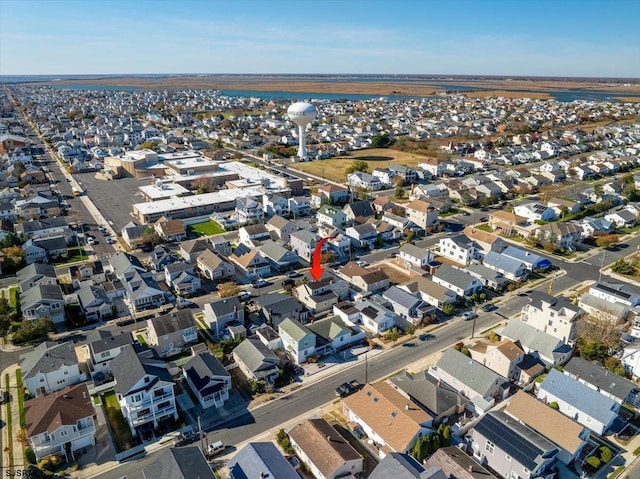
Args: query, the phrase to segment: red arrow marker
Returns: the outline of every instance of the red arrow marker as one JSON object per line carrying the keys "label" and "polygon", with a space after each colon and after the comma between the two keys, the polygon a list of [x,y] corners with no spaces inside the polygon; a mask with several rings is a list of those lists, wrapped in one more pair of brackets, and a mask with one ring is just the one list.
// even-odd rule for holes
{"label": "red arrow marker", "polygon": [[325,237],[320,240],[317,244],[314,250],[312,260],[312,266],[310,270],[311,274],[317,282],[320,278],[324,270],[321,265],[321,253],[323,244],[331,237]]}

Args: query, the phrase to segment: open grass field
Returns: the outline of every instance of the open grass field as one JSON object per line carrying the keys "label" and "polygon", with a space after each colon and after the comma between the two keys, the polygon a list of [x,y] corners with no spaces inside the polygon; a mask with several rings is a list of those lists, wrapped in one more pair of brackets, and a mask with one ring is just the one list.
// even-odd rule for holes
{"label": "open grass field", "polygon": [[224,228],[217,223],[213,221],[209,221],[205,222],[188,225],[187,231],[190,238],[197,238],[205,236],[209,236],[225,232]]}
{"label": "open grass field", "polygon": [[376,168],[386,168],[390,163],[401,164],[414,167],[428,158],[428,157],[413,153],[409,153],[390,149],[368,149],[353,152],[352,155],[345,157],[339,157],[323,160],[316,160],[311,162],[295,163],[288,165],[291,168],[339,183],[346,183],[347,179],[346,169],[356,160],[366,161],[369,165],[369,174]]}
{"label": "open grass field", "polygon": [[128,424],[125,420],[121,411],[118,401],[114,392],[111,392],[104,395],[102,399],[110,426],[116,443],[116,447],[119,452],[129,449],[133,440]]}

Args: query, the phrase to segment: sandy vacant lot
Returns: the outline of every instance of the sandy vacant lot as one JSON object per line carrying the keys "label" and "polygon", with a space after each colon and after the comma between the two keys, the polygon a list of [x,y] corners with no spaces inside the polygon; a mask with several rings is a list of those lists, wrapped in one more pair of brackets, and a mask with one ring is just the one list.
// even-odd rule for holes
{"label": "sandy vacant lot", "polygon": [[369,165],[369,173],[376,168],[384,168],[393,163],[415,167],[421,162],[428,158],[417,154],[403,152],[390,149],[367,149],[353,152],[349,157],[340,157],[323,160],[317,160],[312,162],[296,163],[290,164],[289,167],[339,183],[345,183],[347,179],[346,169],[356,160],[361,160],[366,161]]}

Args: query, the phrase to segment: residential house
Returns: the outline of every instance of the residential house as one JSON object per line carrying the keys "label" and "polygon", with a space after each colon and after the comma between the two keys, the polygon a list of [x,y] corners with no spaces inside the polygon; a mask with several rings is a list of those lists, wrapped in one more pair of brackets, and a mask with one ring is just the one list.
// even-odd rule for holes
{"label": "residential house", "polygon": [[564,374],[568,375],[579,382],[590,387],[621,405],[625,404],[635,409],[640,409],[640,386],[622,376],[612,373],[603,367],[600,363],[588,361],[580,357],[572,357],[565,365],[563,369]]}
{"label": "residential house", "polygon": [[247,378],[272,384],[279,375],[279,369],[280,361],[277,355],[274,353],[257,338],[253,337],[244,339],[233,351],[233,357],[235,362]]}
{"label": "residential house", "polygon": [[585,313],[593,318],[610,322],[615,325],[621,324],[623,322],[631,315],[631,309],[623,304],[620,303],[610,302],[588,293],[583,293],[578,299],[578,307],[582,309]]}
{"label": "residential house", "polygon": [[555,402],[558,406],[559,411],[597,434],[603,435],[610,428],[618,416],[620,409],[620,404],[592,388],[565,374],[556,369],[551,369],[537,390],[537,397],[548,404]]}
{"label": "residential house", "polygon": [[279,194],[263,194],[262,199],[262,204],[266,219],[267,218],[271,218],[273,216],[289,216],[291,212],[289,209],[289,203],[288,199],[283,196]]}
{"label": "residential house", "polygon": [[269,219],[266,224],[266,228],[271,232],[276,234],[280,241],[284,243],[289,242],[290,234],[295,231],[299,231],[299,227],[294,223],[283,217],[278,215],[275,215]]}
{"label": "residential house", "polygon": [[56,216],[60,216],[60,207],[57,199],[52,198],[39,194],[38,195],[22,200],[16,200],[14,203],[14,212],[16,217],[28,220],[32,219],[51,218]]}
{"label": "residential house", "polygon": [[422,299],[427,303],[441,310],[445,304],[452,304],[457,301],[457,297],[456,293],[434,282],[427,277],[417,277],[413,282],[400,286],[400,287],[411,293],[419,293]]}
{"label": "residential house", "polygon": [[162,240],[169,242],[177,242],[185,240],[187,236],[185,228],[181,220],[173,219],[168,219],[163,216],[154,223],[153,228]]}
{"label": "residential house", "polygon": [[350,282],[354,286],[362,291],[371,292],[383,291],[390,287],[390,281],[388,276],[382,268],[374,270],[371,268],[367,268],[360,266],[354,262],[349,262],[340,270],[340,274]]}
{"label": "residential house", "polygon": [[377,191],[382,189],[382,184],[377,177],[367,173],[363,172],[354,172],[349,174],[347,178],[347,182],[350,187],[358,189],[359,188],[369,191]]}
{"label": "residential house", "polygon": [[192,240],[181,242],[178,252],[183,260],[193,264],[201,253],[208,250],[206,240]]}
{"label": "residential house", "polygon": [[571,358],[573,347],[554,336],[537,329],[533,326],[517,319],[511,319],[507,324],[499,333],[503,338],[510,339],[520,345],[527,354],[531,354],[533,357],[541,360],[548,366],[561,366]]}
{"label": "residential house", "polygon": [[612,283],[601,281],[597,281],[589,288],[589,294],[601,299],[608,303],[615,303],[624,305],[630,307],[640,306],[640,288],[637,287],[631,284],[621,283]]}
{"label": "residential house", "polygon": [[15,223],[14,228],[15,234],[25,239],[41,236],[62,234],[66,237],[71,236],[71,231],[64,216],[57,216],[56,217],[39,219],[34,219],[20,223]]}
{"label": "residential house", "polygon": [[265,240],[259,247],[261,255],[270,265],[274,273],[279,274],[293,269],[299,264],[299,258],[294,252],[290,251],[279,244],[271,240]]}
{"label": "residential house", "polygon": [[212,280],[219,280],[233,276],[235,272],[235,268],[233,264],[226,260],[220,255],[210,250],[205,250],[196,258],[196,268],[202,273],[205,278]]}
{"label": "residential house", "polygon": [[416,199],[409,203],[406,207],[407,218],[420,227],[425,230],[436,227],[439,222],[437,209],[427,201]]}
{"label": "residential house", "polygon": [[23,257],[27,265],[39,262],[48,263],[48,258],[46,250],[42,247],[36,244],[33,239],[29,239],[21,246],[22,252]]}
{"label": "residential house", "polygon": [[336,479],[348,476],[355,477],[363,473],[363,458],[349,443],[345,438],[340,435],[324,418],[311,418],[291,428],[288,432],[293,447],[299,457],[309,468],[316,479]]}
{"label": "residential house", "polygon": [[166,265],[164,269],[164,279],[166,284],[178,294],[182,295],[189,294],[196,294],[201,288],[201,281],[198,275],[194,272],[195,266],[192,264],[184,262],[175,262]]}
{"label": "residential house", "polygon": [[70,266],[68,270],[68,279],[71,283],[74,289],[80,289],[81,285],[86,284],[87,280],[96,285],[104,283],[107,279],[105,274],[103,262],[99,260],[98,261],[85,263],[78,265]]}
{"label": "residential house", "polygon": [[368,299],[366,299],[355,304],[355,308],[360,312],[360,320],[363,327],[374,334],[380,334],[390,329],[396,325],[396,316],[394,312],[380,304]]}
{"label": "residential house", "polygon": [[375,212],[370,201],[361,200],[349,203],[344,206],[343,209],[347,222],[351,224],[363,224],[369,219],[375,217]]}
{"label": "residential house", "polygon": [[45,341],[28,353],[21,355],[20,359],[23,381],[30,395],[37,396],[54,392],[86,380],[86,375],[80,371],[78,361],[74,347],[74,343],[69,341],[60,343]]}
{"label": "residential house", "polygon": [[416,171],[412,168],[405,165],[401,165],[390,163],[388,167],[394,177],[398,177],[402,179],[404,184],[412,184],[416,182],[418,178]]}
{"label": "residential house", "polygon": [[235,212],[237,216],[239,224],[244,224],[262,221],[264,218],[264,209],[262,204],[254,198],[248,197],[238,197],[236,200]]}
{"label": "residential house", "polygon": [[516,214],[517,213],[498,210],[489,214],[489,219],[488,224],[493,231],[499,230],[501,232],[507,235],[513,235],[517,234],[527,236],[529,235],[527,218]]}
{"label": "residential house", "polygon": [[277,292],[262,295],[254,299],[254,302],[258,308],[257,314],[264,324],[266,324],[275,329],[285,318],[289,318],[303,322],[307,320],[307,313],[303,305],[295,298],[289,295]]}
{"label": "residential house", "polygon": [[556,460],[558,449],[553,443],[540,434],[521,423],[513,419],[503,411],[492,411],[481,418],[471,431],[471,440],[474,459],[482,464],[489,467],[502,477],[530,479],[553,475],[552,467]]}
{"label": "residential house", "polygon": [[471,240],[463,234],[441,238],[438,243],[439,251],[440,255],[450,259],[458,264],[467,265],[473,260],[478,258],[478,246]]}
{"label": "residential house", "polygon": [[529,271],[546,270],[552,266],[551,261],[543,257],[521,248],[513,246],[509,246],[503,250],[501,254],[511,257],[522,262]]}
{"label": "residential house", "polygon": [[210,407],[221,408],[229,398],[229,393],[232,387],[230,374],[215,356],[208,352],[202,352],[194,356],[186,363],[182,367],[182,374],[194,395],[198,400],[200,405],[204,410]]}
{"label": "residential house", "polygon": [[432,278],[434,283],[438,284],[454,292],[461,297],[468,297],[475,293],[478,293],[482,291],[482,284],[479,280],[463,270],[455,268],[446,264],[442,264],[434,273]]}
{"label": "residential house", "polygon": [[[316,355],[316,335],[304,325],[298,321],[288,318],[286,318],[278,324],[278,334],[280,337],[285,351],[289,352],[295,363],[300,364],[306,362],[309,357]],[[317,354],[323,354],[322,352]]]}
{"label": "residential house", "polygon": [[345,213],[341,207],[324,204],[320,208],[316,213],[316,217],[318,224],[322,224],[332,226],[332,227],[343,228],[347,222],[347,218]]}
{"label": "residential house", "polygon": [[23,317],[24,319],[32,321],[41,318],[45,318],[49,319],[55,324],[60,324],[65,322],[64,299],[61,287],[57,284],[37,284],[20,295],[20,301]]}
{"label": "residential house", "polygon": [[484,287],[492,289],[496,291],[501,291],[506,287],[509,282],[507,278],[502,273],[481,264],[472,264],[465,267],[465,270],[474,277],[478,278]]}
{"label": "residential house", "polygon": [[581,234],[581,238],[590,238],[599,235],[608,234],[612,232],[614,226],[615,226],[612,222],[608,221],[603,218],[599,218],[585,217],[578,224],[582,230]]}
{"label": "residential house", "polygon": [[246,276],[253,278],[261,278],[271,276],[271,265],[264,259],[259,250],[255,249],[255,247],[249,247],[243,244],[239,244],[228,259],[233,263],[236,268],[245,273]]}
{"label": "residential house", "polygon": [[522,307],[520,321],[526,323],[539,330],[557,338],[566,343],[572,343],[578,338],[575,329],[575,324],[577,320],[582,314],[582,310],[571,302],[568,298],[562,297],[554,297],[538,291],[533,291],[529,296],[529,303]]}
{"label": "residential house", "polygon": [[229,239],[223,235],[219,234],[211,237],[208,240],[211,246],[211,250],[221,256],[226,258],[231,254],[232,250],[231,243]]}
{"label": "residential house", "polygon": [[[511,340],[506,339],[494,343],[484,342],[479,342],[469,347],[469,351],[472,359],[485,366],[500,375],[508,379],[516,382],[520,380],[520,371],[519,364],[525,359],[525,353],[522,348]],[[544,368],[540,368],[541,374]]]}
{"label": "residential house", "polygon": [[375,226],[369,222],[364,224],[360,224],[347,228],[345,232],[346,236],[350,239],[352,244],[357,248],[374,249],[375,246],[378,240],[379,234]]}
{"label": "residential house", "polygon": [[343,399],[343,412],[348,421],[358,423],[362,428],[377,449],[380,456],[384,456],[392,452],[410,453],[418,438],[428,433],[434,419],[417,405],[413,403],[387,383],[378,383],[373,385],[365,384],[363,388],[355,393]]}
{"label": "residential house", "polygon": [[288,208],[294,219],[297,217],[306,216],[310,215],[310,209],[311,207],[309,199],[307,196],[293,196],[288,199]]}
{"label": "residential house", "polygon": [[583,229],[578,224],[566,222],[556,222],[543,225],[535,229],[533,233],[537,239],[543,243],[549,243],[561,248],[573,251],[576,249],[576,245],[581,242]]}
{"label": "residential house", "polygon": [[87,342],[83,348],[85,361],[92,377],[111,375],[111,360],[117,356],[127,345],[132,345],[133,338],[130,332],[121,331],[117,334],[113,334],[112,331],[96,329],[87,335]]}
{"label": "residential house", "polygon": [[590,437],[589,430],[538,399],[534,396],[523,391],[519,391],[509,398],[504,411],[516,420],[550,440],[558,449],[557,459],[565,464],[570,464],[573,460],[577,459]]}
{"label": "residential house", "polygon": [[446,350],[436,364],[429,369],[429,374],[446,384],[454,391],[469,399],[468,409],[480,413],[485,412],[496,403],[506,398],[509,392],[509,384],[508,380],[485,366],[453,348]]}
{"label": "residential house", "polygon": [[114,305],[112,301],[108,296],[103,286],[99,285],[89,285],[81,288],[77,293],[77,299],[83,314],[88,322],[109,320],[114,316]]}
{"label": "residential house", "polygon": [[145,224],[139,225],[132,222],[128,222],[121,230],[121,235],[126,244],[132,249],[135,249],[139,247],[144,243],[143,239],[143,235],[149,226]]}
{"label": "residential house", "polygon": [[153,348],[160,357],[167,357],[175,355],[187,349],[198,340],[197,328],[191,310],[185,309],[151,318],[147,323],[147,342],[149,346]]}
{"label": "residential house", "polygon": [[423,319],[429,316],[435,316],[435,307],[423,301],[418,292],[411,293],[397,286],[391,286],[383,292],[382,297],[389,302],[397,316],[415,326],[419,325]]}
{"label": "residential house", "polygon": [[[441,447],[428,457],[424,462],[425,467],[429,470],[437,468],[442,471],[447,479],[497,479],[497,476],[476,462],[467,454],[456,446],[449,446],[445,447]],[[386,477],[396,477],[394,474]],[[415,476],[411,476],[406,479],[411,479]]]}
{"label": "residential house", "polygon": [[240,324],[244,324],[244,309],[237,297],[228,297],[203,304],[203,320],[217,337],[220,337],[229,323],[236,322]]}
{"label": "residential house", "polygon": [[143,479],[189,479],[193,478],[204,479],[215,479],[215,475],[203,453],[198,447],[192,446],[191,447],[169,448],[165,450],[147,466],[142,469],[142,473]]}
{"label": "residential house", "polygon": [[170,418],[177,421],[178,417],[174,393],[174,381],[167,368],[165,363],[148,359],[137,354],[132,346],[125,346],[123,350],[110,362],[115,383],[115,392],[124,418],[127,422],[133,435],[149,427],[157,428],[159,423]]}
{"label": "residential house", "polygon": [[231,479],[250,479],[254,478],[275,479],[299,479],[299,475],[282,455],[275,444],[272,442],[250,442],[243,447],[227,464],[227,468],[229,472]]}
{"label": "residential house", "polygon": [[264,224],[258,224],[245,226],[239,229],[238,235],[240,243],[250,248],[252,248],[260,245],[262,241],[271,239],[271,234]]}
{"label": "residential house", "polygon": [[427,265],[432,261],[434,257],[430,250],[416,246],[410,243],[404,243],[399,249],[398,262],[404,264],[404,266],[408,268],[413,267],[420,269],[427,269]]}
{"label": "residential house", "polygon": [[322,203],[326,202],[330,204],[343,204],[347,202],[349,198],[349,190],[344,187],[330,183],[317,186],[317,191],[311,195],[311,203],[316,207],[320,207]]}
{"label": "residential house", "polygon": [[412,374],[406,370],[388,379],[391,386],[402,395],[406,397],[414,403],[418,405],[434,418],[434,424],[445,423],[449,417],[464,413],[466,404],[468,399],[454,391],[424,370]]}
{"label": "residential house", "polygon": [[620,210],[609,212],[604,215],[604,219],[611,222],[617,228],[629,228],[634,227],[638,220],[638,214],[626,209],[620,209]]}
{"label": "residential house", "polygon": [[483,265],[501,274],[510,281],[517,282],[526,280],[528,273],[526,266],[521,262],[514,258],[491,251],[484,256]]}
{"label": "residential house", "polygon": [[336,304],[341,301],[346,299],[350,293],[349,284],[344,280],[326,277],[319,280],[306,283],[296,287],[293,291],[293,296],[313,313],[318,313],[329,310]]}
{"label": "residential house", "polygon": [[[290,245],[293,251],[301,258],[307,261],[311,262],[314,251],[321,238],[317,234],[307,230],[301,230],[290,233]],[[326,242],[321,249],[323,253],[327,251]]]}
{"label": "residential house", "polygon": [[329,317],[311,322],[306,325],[309,330],[316,336],[316,350],[320,353],[334,351],[338,351],[365,339],[365,333],[358,327],[352,324],[348,324],[337,316],[329,316]]}
{"label": "residential house", "polygon": [[473,241],[476,246],[476,254],[482,256],[491,251],[499,253],[506,248],[506,242],[499,236],[479,229],[471,225],[465,227],[462,233],[470,240]]}
{"label": "residential house", "polygon": [[30,447],[33,451],[38,462],[48,456],[56,454],[64,458],[66,462],[73,462],[76,458],[74,452],[94,445],[96,431],[95,420],[96,414],[91,397],[85,384],[72,385],[51,394],[24,401],[25,434]]}
{"label": "residential house", "polygon": [[381,214],[388,211],[392,210],[396,205],[387,197],[382,195],[378,195],[371,203],[372,207],[377,214]]}
{"label": "residential house", "polygon": [[36,248],[41,248],[45,253],[45,262],[58,260],[66,258],[68,255],[68,251],[66,239],[64,235],[52,235],[52,236],[32,238],[27,241],[23,246],[23,250],[29,243],[33,244]]}
{"label": "residential house", "polygon": [[554,197],[550,199],[547,203],[548,206],[554,210],[555,216],[559,218],[563,218],[565,214],[574,214],[579,212],[581,207],[579,202],[567,199]]}
{"label": "residential house", "polygon": [[33,287],[41,284],[46,285],[57,285],[57,279],[54,265],[39,263],[34,263],[19,270],[16,275],[17,283],[20,289],[20,293],[24,293]]}

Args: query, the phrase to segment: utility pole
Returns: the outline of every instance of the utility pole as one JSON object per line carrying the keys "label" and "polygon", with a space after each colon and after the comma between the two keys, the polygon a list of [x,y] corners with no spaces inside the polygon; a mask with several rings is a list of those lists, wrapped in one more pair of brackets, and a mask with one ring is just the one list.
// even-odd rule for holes
{"label": "utility pole", "polygon": [[603,252],[601,262],[601,267],[599,271],[599,277],[598,281],[601,282],[602,270],[604,266],[606,254],[606,249],[604,249]]}
{"label": "utility pole", "polygon": [[473,307],[473,311],[472,328],[471,339],[473,339],[475,334],[477,311],[477,302]]}
{"label": "utility pole", "polygon": [[365,352],[365,385],[368,384],[368,352]]}
{"label": "utility pole", "polygon": [[204,439],[202,432],[201,423],[201,416],[198,416],[198,433],[200,440],[201,449],[202,449],[204,455],[206,456],[206,452],[207,452],[205,448],[203,439]]}

